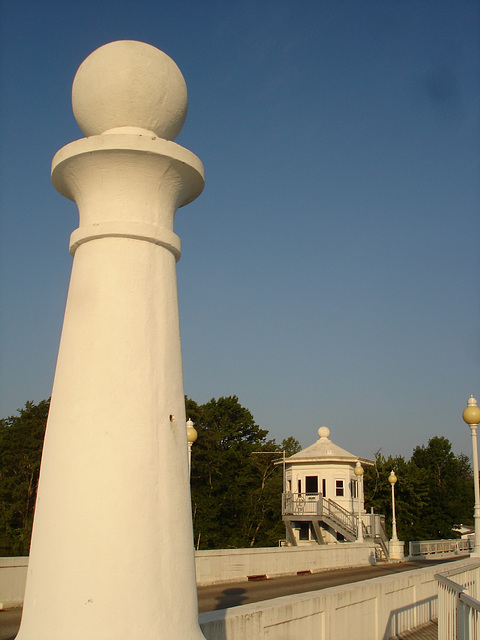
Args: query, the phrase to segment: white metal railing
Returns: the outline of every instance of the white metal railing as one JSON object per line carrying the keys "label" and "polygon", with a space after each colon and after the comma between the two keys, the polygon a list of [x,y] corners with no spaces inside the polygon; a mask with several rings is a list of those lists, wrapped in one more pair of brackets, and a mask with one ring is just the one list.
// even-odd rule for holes
{"label": "white metal railing", "polygon": [[459,596],[459,600],[457,608],[457,634],[458,640],[478,640],[480,637],[480,602],[464,593],[460,593]]}
{"label": "white metal railing", "polygon": [[357,519],[356,515],[348,511],[332,500],[324,498],[321,493],[283,493],[282,515],[293,515],[320,516],[325,515],[338,523],[356,536],[357,524]]}
{"label": "white metal railing", "polygon": [[459,568],[439,573],[435,575],[438,585],[438,640],[480,640],[480,603],[478,599],[480,587],[478,583],[480,576],[480,562],[475,562]]}
{"label": "white metal railing", "polygon": [[409,557],[429,556],[444,554],[453,554],[468,553],[473,550],[473,541],[470,539],[451,539],[449,540],[415,541],[411,541],[409,544]]}
{"label": "white metal railing", "polygon": [[[282,494],[282,514],[294,516],[325,516],[336,522],[341,526],[352,534],[357,536],[358,519],[358,515],[349,511],[331,499],[324,498],[321,493],[297,493],[287,492]],[[364,537],[379,538],[384,542],[383,546],[389,542],[385,532],[385,516],[380,514],[368,513],[363,513],[360,518],[363,529]]]}
{"label": "white metal railing", "polygon": [[284,515],[320,515],[322,512],[322,504],[323,496],[319,493],[283,493],[283,500],[282,511]]}
{"label": "white metal railing", "polygon": [[357,517],[352,513],[348,511],[332,500],[323,498],[323,512],[337,522],[352,534],[357,535]]}

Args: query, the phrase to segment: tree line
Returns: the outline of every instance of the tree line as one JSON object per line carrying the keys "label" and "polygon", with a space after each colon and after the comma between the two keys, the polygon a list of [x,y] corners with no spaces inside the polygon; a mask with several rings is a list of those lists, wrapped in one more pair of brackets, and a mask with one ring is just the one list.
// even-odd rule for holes
{"label": "tree line", "polygon": [[[285,450],[287,457],[301,450],[298,441],[292,436],[279,443],[268,437],[268,431],[259,427],[248,409],[242,406],[235,395],[211,400],[202,405],[186,397],[186,414],[194,423],[199,436],[192,449],[191,486],[194,542],[197,549],[210,549],[276,546],[286,535],[281,517],[282,465],[277,463]],[[434,437],[424,446],[417,446],[408,462],[402,456],[386,457],[377,451],[374,467],[366,467],[364,476],[365,506],[386,515],[387,529],[391,532],[391,488],[387,478],[392,468],[399,479],[395,487],[397,529],[400,540],[424,540],[456,537],[451,528],[456,524],[473,524],[473,473],[467,455],[454,455],[449,440],[443,437]],[[0,556],[28,555],[43,442],[50,400],[44,400],[36,404],[29,402],[13,416],[0,420]]]}
{"label": "tree line", "polygon": [[387,477],[393,469],[398,479],[395,485],[396,518],[398,537],[406,542],[413,540],[428,540],[453,538],[457,536],[451,529],[459,524],[473,525],[474,486],[473,479],[473,471],[468,457],[462,453],[457,456],[453,453],[451,444],[447,438],[436,436],[429,440],[427,446],[416,446],[409,461],[402,456],[384,457],[379,451],[375,456],[375,466],[366,468],[364,473],[365,505],[367,509],[374,508],[375,512],[386,514],[387,531],[391,536],[392,506],[391,487]]}

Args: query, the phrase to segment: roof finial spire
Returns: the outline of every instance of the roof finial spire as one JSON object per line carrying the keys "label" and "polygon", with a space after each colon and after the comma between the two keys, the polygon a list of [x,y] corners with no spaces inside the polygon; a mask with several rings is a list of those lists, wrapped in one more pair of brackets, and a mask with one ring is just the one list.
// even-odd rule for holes
{"label": "roof finial spire", "polygon": [[318,430],[318,434],[319,438],[324,439],[328,439],[328,438],[330,434],[330,430],[329,428],[325,426],[321,426]]}

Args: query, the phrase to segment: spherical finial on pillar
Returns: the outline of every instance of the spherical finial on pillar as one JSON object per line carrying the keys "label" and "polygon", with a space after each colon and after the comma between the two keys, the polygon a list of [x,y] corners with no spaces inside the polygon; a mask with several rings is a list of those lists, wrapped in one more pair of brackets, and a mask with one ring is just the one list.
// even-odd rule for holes
{"label": "spherical finial on pillar", "polygon": [[178,135],[186,118],[188,102],[186,85],[182,74],[175,62],[167,55],[153,46],[137,41],[124,40],[110,43],[99,48],[89,55],[80,66],[74,79],[72,90],[72,105],[74,114],[78,124],[85,136],[97,135],[123,127],[139,129],[152,133],[161,138],[172,140]]}
{"label": "spherical finial on pillar", "polygon": [[319,438],[324,438],[328,439],[328,438],[330,434],[330,430],[329,428],[325,426],[321,426],[317,431]]}

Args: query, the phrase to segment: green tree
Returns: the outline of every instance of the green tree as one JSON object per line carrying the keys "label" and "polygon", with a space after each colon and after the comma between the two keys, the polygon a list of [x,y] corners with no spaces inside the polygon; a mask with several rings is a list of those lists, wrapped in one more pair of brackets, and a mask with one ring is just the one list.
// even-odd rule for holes
{"label": "green tree", "polygon": [[424,472],[424,481],[428,491],[428,497],[417,526],[418,539],[425,539],[450,538],[455,536],[451,529],[455,524],[472,522],[472,516],[474,499],[473,480],[473,473],[468,459],[466,455],[455,456],[451,449],[451,444],[446,437],[435,437],[430,439],[427,446],[419,446],[414,449],[411,461],[420,470]]}
{"label": "green tree", "polygon": [[[211,400],[202,406],[186,397],[187,416],[193,420],[199,435],[192,452],[192,502],[194,533],[197,548],[206,549],[235,547],[274,546],[285,535],[281,517],[282,471],[282,450],[289,456],[301,450],[295,437],[286,438],[280,445],[268,437],[268,432],[257,425],[250,411],[241,405],[235,395]],[[404,541],[453,537],[452,526],[473,523],[473,473],[468,457],[463,454],[456,456],[451,449],[451,443],[445,437],[434,437],[424,446],[416,447],[410,460],[406,461],[402,456],[385,457],[378,452],[375,456],[375,466],[364,469],[365,506],[386,515],[387,533],[391,535],[392,510],[391,489],[388,479],[391,469],[395,471],[398,478],[395,490],[398,537]],[[44,400],[36,405],[29,401],[15,416],[0,420],[0,555],[27,555],[29,548],[44,434],[50,400]]]}
{"label": "green tree", "polygon": [[391,488],[388,478],[390,471],[394,470],[398,478],[395,489],[397,529],[399,538],[404,541],[452,538],[456,535],[452,530],[453,526],[460,523],[470,524],[473,520],[472,516],[474,499],[473,482],[473,474],[468,457],[463,454],[457,456],[452,452],[449,440],[444,437],[433,437],[426,446],[418,446],[414,449],[411,459],[407,462],[402,456],[384,458],[378,451],[375,457],[375,466],[365,469],[365,504],[368,509],[373,507],[377,513],[383,513],[386,517],[387,533],[391,536],[392,511]]}
{"label": "green tree", "polygon": [[301,451],[301,446],[297,439],[293,436],[289,436],[289,437],[283,440],[281,444],[281,450],[284,451],[287,457],[291,456]]}
{"label": "green tree", "polygon": [[42,449],[50,400],[44,400],[36,405],[28,401],[24,408],[18,411],[19,415],[0,420],[0,556],[28,555],[30,543]]}
{"label": "green tree", "polygon": [[[267,440],[268,432],[257,425],[250,411],[241,405],[236,396],[216,398],[203,405],[199,405],[190,399],[186,399],[187,416],[194,421],[198,434],[198,439],[193,447],[191,479],[194,535],[197,548],[204,549],[276,545],[279,539],[285,537],[281,516],[282,469],[275,461],[281,459],[281,447],[272,440]],[[293,451],[299,448],[298,442],[292,437],[281,443]]]}
{"label": "green tree", "polygon": [[388,480],[391,471],[394,470],[398,478],[395,489],[397,532],[400,539],[407,542],[418,538],[418,525],[426,503],[428,490],[425,481],[425,473],[409,461],[400,456],[384,458],[378,451],[375,455],[375,466],[366,468],[364,477],[365,497],[365,505],[368,510],[373,507],[375,512],[386,515],[386,528],[387,534],[390,538],[392,531],[392,495],[391,486]]}

